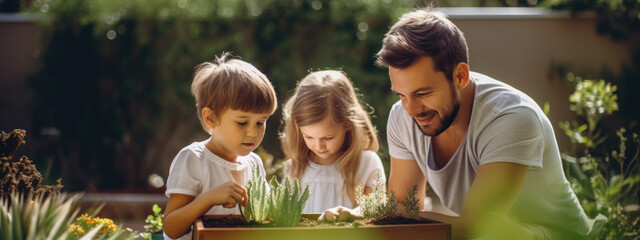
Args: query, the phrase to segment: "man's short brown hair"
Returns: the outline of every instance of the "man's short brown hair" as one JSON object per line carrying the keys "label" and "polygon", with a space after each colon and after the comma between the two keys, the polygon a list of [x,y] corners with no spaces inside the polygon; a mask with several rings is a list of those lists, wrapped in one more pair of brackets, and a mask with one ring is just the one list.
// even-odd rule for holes
{"label": "man's short brown hair", "polygon": [[443,13],[426,10],[416,10],[416,11],[404,14],[391,28],[385,36],[382,48],[376,55],[376,65],[384,67],[391,67],[403,69],[408,67],[414,63],[419,58],[426,56],[433,58],[436,70],[444,72],[447,79],[451,81],[453,76],[453,69],[460,63],[468,63],[468,49],[466,40],[463,34]]}

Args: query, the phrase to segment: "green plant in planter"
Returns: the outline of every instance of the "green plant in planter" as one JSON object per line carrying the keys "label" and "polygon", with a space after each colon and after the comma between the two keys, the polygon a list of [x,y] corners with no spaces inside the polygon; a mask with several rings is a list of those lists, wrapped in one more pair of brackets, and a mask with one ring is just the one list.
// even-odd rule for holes
{"label": "green plant in planter", "polygon": [[363,217],[366,218],[376,220],[390,219],[400,217],[416,219],[418,218],[419,208],[419,200],[415,196],[417,189],[417,185],[412,186],[408,191],[408,195],[405,201],[405,205],[403,209],[399,210],[394,191],[391,191],[388,195],[383,186],[382,178],[378,175],[372,192],[367,195],[364,194],[364,188],[361,184],[356,187],[356,201],[360,208]]}
{"label": "green plant in planter", "polygon": [[301,190],[298,179],[293,179],[293,185],[287,177],[284,182],[279,183],[276,176],[272,177],[269,184],[262,178],[259,170],[257,167],[254,171],[254,175],[246,186],[248,198],[247,204],[242,211],[245,221],[252,222],[262,223],[270,217],[270,221],[274,226],[288,227],[292,227],[297,225],[301,218],[303,208],[309,196],[309,191],[308,186]]}
{"label": "green plant in planter", "polygon": [[162,234],[163,230],[163,218],[162,209],[155,203],[152,208],[153,214],[148,215],[145,221],[146,225],[144,225],[146,232],[140,234],[142,238],[151,240],[160,239],[164,239]]}
{"label": "green plant in planter", "polygon": [[270,191],[269,185],[264,181],[258,168],[254,169],[254,176],[249,182],[246,187],[247,191],[248,198],[247,205],[243,208],[242,212],[244,217],[246,221],[251,222],[256,222],[260,223],[267,219],[269,215],[270,210],[270,206],[268,200],[268,195]]}
{"label": "green plant in planter", "polygon": [[269,204],[271,211],[272,221],[275,226],[288,227],[296,226],[300,220],[303,208],[310,194],[308,185],[302,192],[297,178],[293,180],[293,187],[289,178],[285,179],[284,184],[277,182],[276,178],[272,178],[270,184],[272,187],[269,199]]}
{"label": "green plant in planter", "polygon": [[607,222],[594,227],[603,228],[598,232],[594,232],[594,239],[640,239],[639,226],[640,216],[624,212],[625,207],[638,204],[640,188],[640,164],[638,159],[640,154],[640,140],[637,134],[632,134],[632,148],[627,149],[627,140],[625,127],[615,131],[620,141],[617,150],[610,151],[601,145],[607,139],[599,122],[603,118],[618,110],[616,90],[616,86],[601,80],[586,80],[569,73],[568,80],[575,83],[576,87],[575,91],[570,97],[570,109],[578,115],[579,120],[570,123],[566,122],[559,124],[572,141],[574,150],[574,154],[563,154],[565,174],[570,182],[587,215],[592,218],[601,215],[606,216]]}
{"label": "green plant in planter", "polygon": [[409,218],[416,219],[418,218],[419,210],[419,199],[415,196],[417,192],[417,185],[413,185],[408,191],[408,194],[405,200],[405,204],[403,214],[403,216]]}
{"label": "green plant in planter", "polygon": [[137,233],[115,226],[110,219],[93,217],[98,211],[97,209],[88,214],[84,214],[77,218],[76,217],[79,211],[77,204],[82,195],[78,194],[69,195],[61,194],[44,195],[40,194],[36,195],[19,193],[13,193],[8,196],[0,198],[0,239],[7,240],[30,240],[53,239],[61,240],[92,239],[136,239]]}
{"label": "green plant in planter", "polygon": [[395,196],[395,192],[391,192],[391,194],[387,194],[381,184],[380,178],[379,176],[373,191],[367,195],[363,194],[364,192],[364,186],[360,185],[356,186],[356,201],[360,208],[363,217],[373,219],[381,219],[387,217],[396,217],[398,211],[397,206],[397,202]]}

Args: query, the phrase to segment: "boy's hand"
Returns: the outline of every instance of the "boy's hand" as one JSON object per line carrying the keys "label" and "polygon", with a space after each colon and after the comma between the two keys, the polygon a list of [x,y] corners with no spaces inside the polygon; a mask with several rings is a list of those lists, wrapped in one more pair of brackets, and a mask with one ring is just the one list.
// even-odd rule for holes
{"label": "boy's hand", "polygon": [[248,198],[245,187],[241,185],[234,183],[230,181],[219,186],[207,192],[208,197],[212,200],[212,205],[221,205],[225,208],[231,208],[235,207],[238,203],[244,206],[247,204]]}
{"label": "boy's hand", "polygon": [[330,222],[328,223],[337,222],[350,222],[356,219],[363,218],[358,208],[354,209],[350,209],[342,206],[332,208],[328,209],[323,212],[318,219],[318,221],[323,222]]}

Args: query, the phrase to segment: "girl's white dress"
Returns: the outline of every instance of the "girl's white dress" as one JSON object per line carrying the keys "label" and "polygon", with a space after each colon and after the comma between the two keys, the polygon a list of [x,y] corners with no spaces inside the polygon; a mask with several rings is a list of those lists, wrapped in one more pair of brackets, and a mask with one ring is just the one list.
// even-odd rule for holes
{"label": "girl's white dress", "polygon": [[[195,142],[183,148],[174,159],[171,165],[169,175],[166,186],[167,188],[165,193],[168,198],[173,193],[190,195],[195,197],[206,191],[215,188],[224,183],[231,181],[230,174],[238,174],[241,178],[241,184],[245,184],[253,177],[256,166],[264,180],[265,172],[261,158],[256,153],[251,153],[245,156],[238,156],[237,163],[231,163],[221,158],[213,153],[205,147],[205,141],[202,142]],[[205,214],[240,214],[237,207],[229,209],[221,206],[214,206]],[[183,240],[192,239],[191,232],[190,232],[177,239]],[[243,171],[240,174],[236,171]],[[165,234],[165,239],[169,239]]]}
{"label": "girl's white dress", "polygon": [[[355,207],[350,200],[347,194],[343,189],[343,178],[335,163],[331,164],[323,165],[308,161],[309,165],[305,170],[301,179],[301,187],[303,188],[308,185],[311,193],[302,213],[321,213],[325,210],[333,207],[340,206],[351,208]],[[382,183],[381,187],[385,187],[386,180],[383,165],[377,153],[369,150],[362,151],[360,164],[355,178],[356,186],[361,185],[374,188],[377,176],[379,173]],[[286,176],[291,176],[290,164],[285,164],[284,172]]]}

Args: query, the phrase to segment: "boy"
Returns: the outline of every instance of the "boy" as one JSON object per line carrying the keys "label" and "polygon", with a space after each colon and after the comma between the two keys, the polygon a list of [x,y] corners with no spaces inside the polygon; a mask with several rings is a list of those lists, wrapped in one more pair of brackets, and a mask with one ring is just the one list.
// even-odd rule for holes
{"label": "boy", "polygon": [[241,172],[241,182],[248,182],[253,175],[252,171],[258,168],[262,176],[266,175],[260,157],[252,152],[261,142],[264,136],[267,120],[277,107],[277,98],[272,85],[264,74],[248,63],[234,58],[228,53],[223,53],[211,62],[205,62],[197,67],[191,87],[192,92],[195,97],[198,116],[203,127],[212,137],[204,141],[192,143],[181,150],[173,160],[167,182],[166,194],[169,198],[164,215],[164,226],[165,239],[191,239],[191,226],[195,219],[205,214],[238,214],[237,204],[246,205],[247,199],[246,189],[237,180],[231,179],[231,172]]}

